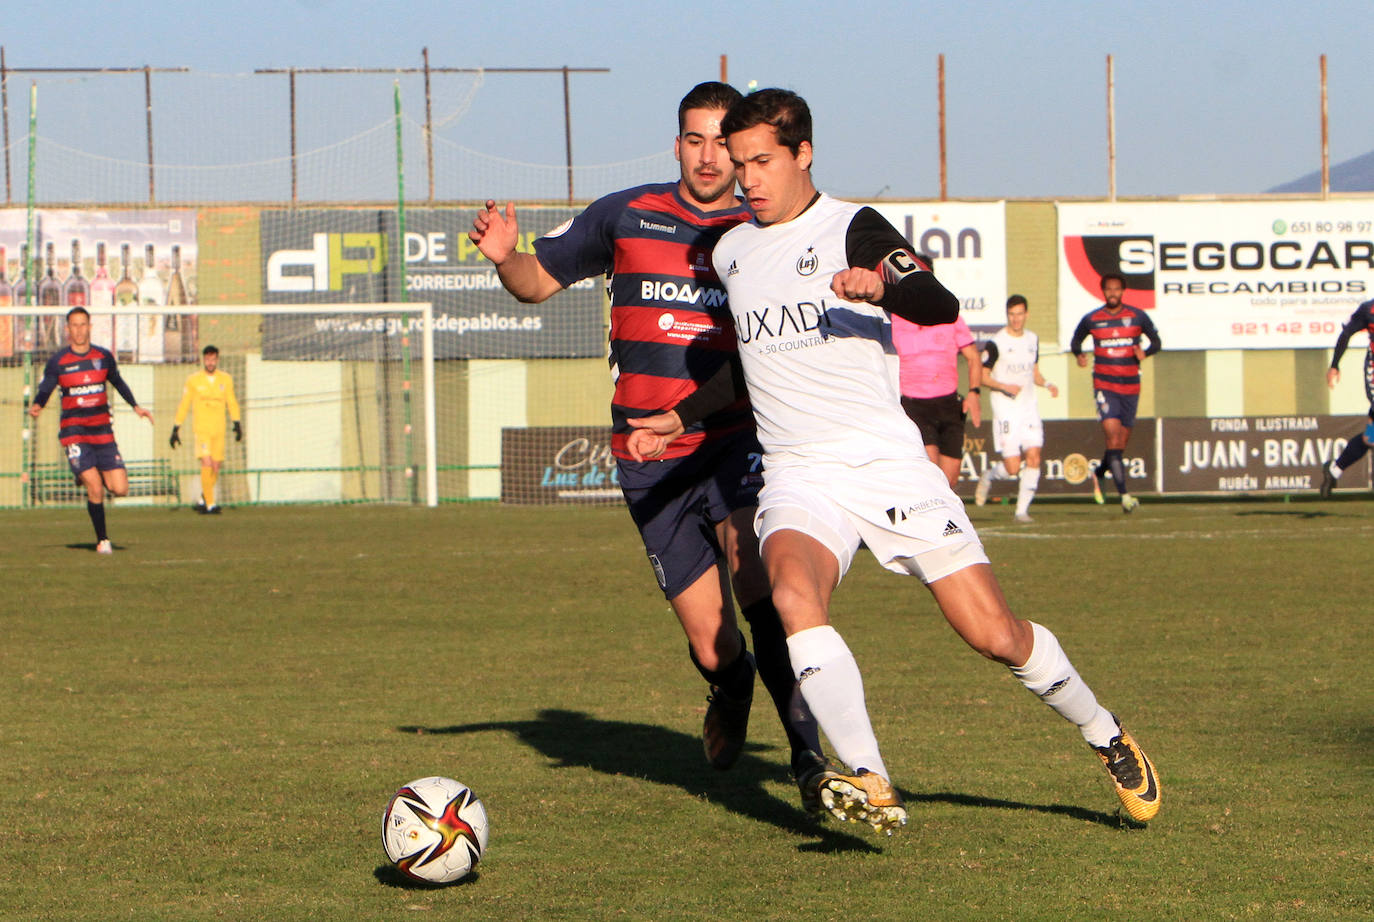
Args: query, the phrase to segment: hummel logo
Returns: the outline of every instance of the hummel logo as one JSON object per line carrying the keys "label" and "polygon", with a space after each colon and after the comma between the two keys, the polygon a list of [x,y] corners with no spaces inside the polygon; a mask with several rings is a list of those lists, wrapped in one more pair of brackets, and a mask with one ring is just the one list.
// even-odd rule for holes
{"label": "hummel logo", "polygon": [[727,270],[727,278],[738,274],[739,270],[737,266],[737,262],[733,260]]}
{"label": "hummel logo", "polygon": [[943,534],[944,538],[949,536],[962,533],[962,529],[950,520],[948,520]]}

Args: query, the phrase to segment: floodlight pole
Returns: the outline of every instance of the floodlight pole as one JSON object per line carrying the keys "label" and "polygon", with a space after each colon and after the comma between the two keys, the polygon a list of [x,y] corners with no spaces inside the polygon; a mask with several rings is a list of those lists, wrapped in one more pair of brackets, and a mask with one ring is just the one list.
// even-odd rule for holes
{"label": "floodlight pole", "polygon": [[1321,125],[1321,196],[1323,200],[1328,199],[1330,195],[1329,132],[1328,109],[1327,57],[1324,53],[1320,57],[1320,85],[1321,95],[1320,111]]}
{"label": "floodlight pole", "polygon": [[1115,125],[1114,92],[1114,65],[1113,56],[1109,54],[1107,58],[1107,126],[1108,158],[1108,200],[1115,203],[1117,197],[1116,174],[1116,148]]}
{"label": "floodlight pole", "polygon": [[939,151],[940,201],[948,201],[947,172],[946,98],[945,91],[945,59],[942,53],[938,55],[938,90],[938,127]]}

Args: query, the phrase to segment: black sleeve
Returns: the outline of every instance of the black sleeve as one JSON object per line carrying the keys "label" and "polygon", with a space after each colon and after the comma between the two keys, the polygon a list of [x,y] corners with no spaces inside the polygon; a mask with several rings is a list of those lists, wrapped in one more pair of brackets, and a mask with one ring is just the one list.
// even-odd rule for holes
{"label": "black sleeve", "polygon": [[115,359],[112,353],[106,353],[106,360],[108,364],[108,371],[107,380],[131,407],[138,407],[137,402],[130,388],[118,370]]}
{"label": "black sleeve", "polygon": [[1077,356],[1082,353],[1081,345],[1090,332],[1089,317],[1091,316],[1091,312],[1081,319],[1074,332],[1070,342],[1071,351],[1073,355]]}
{"label": "black sleeve", "polygon": [[917,256],[908,242],[874,209],[866,206],[856,213],[846,233],[846,255],[849,266],[874,270],[882,276],[885,292],[878,305],[890,313],[919,325],[933,325],[953,322],[959,315],[959,300],[941,284]]}
{"label": "black sleeve", "polygon": [[982,352],[983,356],[982,365],[990,371],[995,365],[999,355],[999,351],[995,341],[989,340],[984,344]]}
{"label": "black sleeve", "polygon": [[677,413],[684,429],[727,407],[745,395],[747,391],[740,362],[737,355],[726,362],[694,392],[681,400],[673,409]]}
{"label": "black sleeve", "polygon": [[1144,356],[1153,356],[1161,350],[1162,344],[1157,329],[1148,315],[1143,311],[1139,311],[1139,319],[1143,334],[1149,338],[1150,342],[1150,346],[1145,349]]}
{"label": "black sleeve", "polygon": [[45,407],[49,398],[58,383],[57,365],[55,361],[56,355],[50,357],[45,365],[43,377],[37,389],[33,402],[41,407]]}
{"label": "black sleeve", "polygon": [[1369,327],[1371,320],[1370,315],[1374,300],[1365,302],[1358,306],[1341,330],[1334,348],[1330,368],[1337,369],[1350,340],[1353,334]]}

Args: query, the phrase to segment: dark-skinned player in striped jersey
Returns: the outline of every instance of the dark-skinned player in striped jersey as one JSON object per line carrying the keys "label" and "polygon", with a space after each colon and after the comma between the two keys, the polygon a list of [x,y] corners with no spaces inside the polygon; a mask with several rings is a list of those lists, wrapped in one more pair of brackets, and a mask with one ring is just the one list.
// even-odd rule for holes
{"label": "dark-skinned player in striped jersey", "polygon": [[126,496],[129,488],[127,472],[114,437],[107,385],[112,385],[139,416],[153,423],[153,413],[138,404],[131,390],[120,374],[112,352],[90,342],[90,316],[84,308],[75,307],[66,316],[68,345],[50,356],[28,414],[37,420],[55,388],[61,389],[59,438],[76,481],[86,489],[88,513],[96,535],[96,552],[111,555],[113,547],[106,530],[105,495]]}
{"label": "dark-skinned player in striped jersey", "polygon": [[1344,470],[1352,466],[1366,455],[1374,438],[1374,299],[1359,304],[1343,327],[1334,346],[1332,358],[1326,377],[1328,387],[1333,390],[1340,381],[1339,364],[1353,335],[1364,330],[1370,335],[1370,344],[1364,360],[1364,378],[1366,394],[1370,401],[1369,424],[1365,430],[1350,439],[1339,456],[1323,467],[1323,476],[1319,491],[1323,499],[1328,498]]}
{"label": "dark-skinned player in striped jersey", "polygon": [[[792,675],[783,627],[771,600],[751,524],[761,483],[759,447],[747,399],[740,399],[701,420],[671,452],[651,461],[633,459],[625,447],[630,428],[625,419],[670,408],[734,359],[735,345],[722,286],[710,262],[710,251],[723,233],[749,217],[737,196],[719,123],[739,92],[727,84],[710,82],[697,85],[680,103],[675,151],[680,167],[679,181],[634,187],[599,199],[573,220],[536,241],[533,253],[516,252],[518,233],[513,205],[488,201],[469,236],[496,268],[505,287],[522,302],[538,303],[583,278],[607,275],[611,305],[610,360],[615,386],[611,409],[617,477],[662,590],[687,636],[691,660],[710,687],[702,737],[707,760],[717,769],[729,769],[743,752],[756,668],[776,707],[791,749],[791,768],[806,807],[817,806],[823,761],[818,730]],[[755,654],[748,653],[728,591],[730,587],[751,630]]]}
{"label": "dark-skinned player in striped jersey", "polygon": [[[1136,417],[1140,388],[1140,362],[1159,352],[1162,344],[1155,326],[1145,311],[1122,303],[1126,284],[1119,274],[1107,274],[1102,277],[1101,288],[1105,303],[1084,316],[1073,333],[1069,346],[1080,367],[1088,367],[1088,355],[1081,350],[1084,342],[1090,335],[1093,340],[1093,386],[1098,415],[1105,437],[1105,450],[1092,479],[1095,502],[1102,504],[1101,478],[1110,472],[1118,492],[1123,512],[1130,513],[1139,506],[1139,500],[1129,493],[1123,457]],[[1149,347],[1141,347],[1142,337],[1149,339]]]}
{"label": "dark-skinned player in striped jersey", "polygon": [[[727,231],[711,258],[726,287],[739,346],[739,371],[754,411],[764,455],[764,482],[755,523],[775,602],[787,633],[791,663],[809,705],[842,766],[829,767],[820,785],[822,805],[834,815],[891,834],[908,819],[902,797],[890,780],[866,708],[863,682],[855,657],[830,622],[831,597],[862,545],[887,569],[925,582],[948,623],[973,650],[1006,666],[1030,691],[1077,728],[1105,765],[1122,805],[1141,823],[1158,813],[1161,792],[1151,763],[1075,670],[1052,631],[1012,615],[961,500],[923,446],[920,432],[901,407],[890,321],[893,314],[920,325],[953,323],[960,303],[918,260],[910,244],[874,210],[818,193],[812,181],[811,115],[803,98],[787,90],[768,88],[734,103],[722,125],[738,181],[755,219]],[[694,394],[666,413],[635,419],[631,447],[637,453],[654,457],[711,405]],[[699,391],[724,404],[741,386],[726,369]],[[889,655],[902,656],[900,644],[887,643]]]}

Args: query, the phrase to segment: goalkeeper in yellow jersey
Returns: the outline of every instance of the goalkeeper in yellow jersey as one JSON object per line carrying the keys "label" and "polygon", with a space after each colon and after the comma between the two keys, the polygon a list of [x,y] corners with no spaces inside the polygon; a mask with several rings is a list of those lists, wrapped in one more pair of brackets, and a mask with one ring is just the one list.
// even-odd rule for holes
{"label": "goalkeeper in yellow jersey", "polygon": [[223,459],[226,433],[225,418],[226,408],[232,422],[236,442],[243,438],[240,407],[235,396],[232,377],[226,372],[218,371],[219,350],[213,344],[203,348],[203,369],[188,377],[175,418],[169,441],[174,450],[181,442],[179,430],[189,411],[194,411],[193,438],[196,455],[200,459],[202,495],[195,507],[200,513],[217,514],[221,511],[215,500],[215,485]]}

